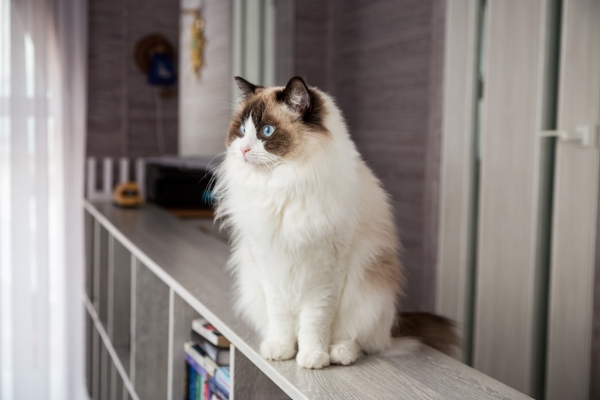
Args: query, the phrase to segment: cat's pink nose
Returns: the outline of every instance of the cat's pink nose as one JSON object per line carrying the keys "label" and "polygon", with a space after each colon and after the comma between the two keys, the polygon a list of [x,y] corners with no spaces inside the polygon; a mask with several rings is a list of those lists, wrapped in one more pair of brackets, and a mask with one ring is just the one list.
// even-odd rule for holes
{"label": "cat's pink nose", "polygon": [[243,156],[245,157],[246,153],[251,149],[242,147],[240,149],[241,151]]}

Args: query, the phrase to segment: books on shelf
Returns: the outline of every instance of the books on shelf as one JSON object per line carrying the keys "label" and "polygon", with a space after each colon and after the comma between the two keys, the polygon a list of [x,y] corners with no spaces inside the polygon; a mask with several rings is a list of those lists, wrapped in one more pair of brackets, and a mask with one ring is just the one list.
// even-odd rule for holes
{"label": "books on shelf", "polygon": [[219,385],[219,382],[214,378],[216,377],[213,377],[208,380],[208,382],[211,398],[210,396],[210,400],[225,400],[229,399],[229,392],[226,392],[223,387]]}
{"label": "books on shelf", "polygon": [[224,348],[218,347],[207,341],[202,339],[197,343],[208,356],[212,360],[219,366],[224,366],[229,365],[230,359],[230,352],[229,348]]}
{"label": "books on shelf", "polygon": [[219,367],[206,353],[197,343],[192,342],[188,342],[184,344],[184,348],[186,355],[186,359],[191,358],[201,368],[205,371],[212,376],[216,373],[217,368]]}
{"label": "books on shelf", "polygon": [[230,392],[231,385],[230,372],[230,368],[228,367],[220,367],[217,371],[215,376],[214,379],[215,379],[217,384],[222,388],[224,388],[228,395]]}
{"label": "books on shelf", "polygon": [[229,348],[230,343],[220,332],[216,330],[214,326],[207,321],[207,320],[203,318],[199,318],[192,321],[192,329],[209,342],[214,345],[218,347],[225,348]]}
{"label": "books on shelf", "polygon": [[205,334],[200,333],[195,327],[194,330],[202,337],[197,337],[197,341],[191,341],[184,344],[185,358],[187,363],[188,377],[188,400],[228,400],[230,395],[231,387],[231,382],[229,364],[230,349],[213,343],[227,344],[229,347],[229,342],[224,339],[206,338]]}

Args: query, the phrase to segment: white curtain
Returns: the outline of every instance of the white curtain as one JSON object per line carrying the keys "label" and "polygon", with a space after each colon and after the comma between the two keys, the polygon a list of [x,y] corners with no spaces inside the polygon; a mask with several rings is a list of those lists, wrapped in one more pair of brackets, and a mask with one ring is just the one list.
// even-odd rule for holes
{"label": "white curtain", "polygon": [[84,377],[83,324],[84,318],[82,302],[83,282],[82,205],[86,102],[85,90],[87,2],[83,0],[0,0],[0,400],[86,399]]}

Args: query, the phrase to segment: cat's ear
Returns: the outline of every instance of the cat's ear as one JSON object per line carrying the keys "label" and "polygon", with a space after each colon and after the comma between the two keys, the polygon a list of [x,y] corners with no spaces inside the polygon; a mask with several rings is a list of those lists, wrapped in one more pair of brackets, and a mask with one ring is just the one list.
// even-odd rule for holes
{"label": "cat's ear", "polygon": [[287,84],[282,94],[282,96],[287,105],[295,112],[302,113],[306,112],[311,107],[311,101],[307,85],[301,77],[293,77]]}
{"label": "cat's ear", "polygon": [[257,89],[259,86],[253,84],[249,82],[243,78],[238,76],[234,77],[237,85],[241,91],[242,95],[243,98],[248,97],[255,93]]}

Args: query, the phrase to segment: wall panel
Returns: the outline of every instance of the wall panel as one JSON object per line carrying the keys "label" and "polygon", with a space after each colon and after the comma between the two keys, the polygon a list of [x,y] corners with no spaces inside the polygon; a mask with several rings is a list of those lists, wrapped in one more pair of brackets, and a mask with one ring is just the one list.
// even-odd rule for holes
{"label": "wall panel", "polygon": [[474,341],[473,355],[475,368],[527,394],[535,395],[542,370],[537,362],[539,353],[536,343],[545,335],[536,318],[545,311],[538,285],[543,279],[543,267],[540,253],[540,205],[544,202],[543,183],[543,147],[537,133],[543,129],[547,40],[546,23],[549,2],[542,0],[524,2],[493,0],[487,3],[484,38],[484,90],[481,123],[481,154],[476,279]]}

